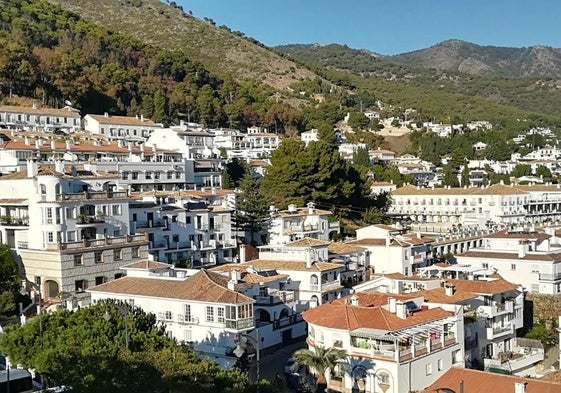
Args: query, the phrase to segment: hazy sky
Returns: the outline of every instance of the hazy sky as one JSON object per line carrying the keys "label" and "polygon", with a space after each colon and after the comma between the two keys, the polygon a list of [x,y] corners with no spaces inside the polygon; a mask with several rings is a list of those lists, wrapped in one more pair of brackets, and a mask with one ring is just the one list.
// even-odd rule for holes
{"label": "hazy sky", "polygon": [[296,43],[340,43],[356,49],[366,49],[383,54],[395,54],[424,48],[448,39],[460,39],[482,45],[522,47],[536,44],[561,48],[561,0],[332,0],[175,0],[187,11],[191,10],[197,18],[209,17],[219,26],[224,24],[233,30],[238,30],[268,46]]}

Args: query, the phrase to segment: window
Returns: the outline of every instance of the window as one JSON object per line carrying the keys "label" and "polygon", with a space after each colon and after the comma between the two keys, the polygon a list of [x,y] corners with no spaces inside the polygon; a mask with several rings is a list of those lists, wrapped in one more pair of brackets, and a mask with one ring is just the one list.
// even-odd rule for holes
{"label": "window", "polygon": [[129,173],[127,172],[122,172],[122,180],[128,180],[128,177]]}
{"label": "window", "polygon": [[442,359],[438,359],[437,365],[438,369],[438,371],[443,371],[443,361]]}
{"label": "window", "polygon": [[186,224],[191,224],[191,217],[186,217],[185,220]]}
{"label": "window", "polygon": [[106,282],[106,280],[105,276],[98,276],[96,277],[95,278],[95,285],[100,285]]}
{"label": "window", "polygon": [[121,234],[121,230],[119,229],[113,231],[113,236],[115,237],[119,237]]}
{"label": "window", "polygon": [[48,224],[52,224],[53,222],[53,215],[52,208],[46,208],[46,223]]}
{"label": "window", "polygon": [[76,218],[75,209],[73,208],[66,208],[66,218],[68,219],[72,219]]}
{"label": "window", "polygon": [[172,237],[172,241],[175,242],[179,242],[179,235],[175,234],[177,235],[173,235]]}
{"label": "window", "polygon": [[173,173],[172,171],[168,171],[167,174],[167,179],[173,179]]}
{"label": "window", "polygon": [[177,216],[175,215],[173,216],[172,217],[172,222],[175,223],[177,222]]}
{"label": "window", "polygon": [[138,178],[138,172],[134,171],[133,173],[132,171],[132,180],[137,180]]}
{"label": "window", "polygon": [[488,263],[482,263],[482,268],[487,269],[488,269]]}
{"label": "window", "polygon": [[74,231],[68,231],[67,234],[67,242],[75,242],[76,240],[76,232]]}
{"label": "window", "polygon": [[432,375],[432,363],[428,363],[427,365],[426,363],[426,374],[427,376]]}
{"label": "window", "polygon": [[83,262],[82,254],[77,254],[73,256],[74,264],[74,266],[80,266],[84,263]]}
{"label": "window", "polygon": [[175,174],[175,178],[177,179],[181,179],[181,172],[176,172]]}
{"label": "window", "polygon": [[224,323],[225,321],[225,311],[224,307],[218,307],[217,310],[217,322],[220,323]]}
{"label": "window", "polygon": [[87,281],[85,280],[76,280],[75,283],[75,291],[77,292],[81,292],[87,289]]}
{"label": "window", "polygon": [[150,171],[146,171],[145,175],[145,179],[152,179],[152,172]]}
{"label": "window", "polygon": [[132,247],[131,250],[132,258],[139,258],[140,256],[139,251],[139,247]]}
{"label": "window", "polygon": [[101,251],[98,251],[94,252],[94,262],[97,263],[102,263],[103,261],[103,253]]}
{"label": "window", "polygon": [[52,232],[47,232],[47,242],[51,243],[54,242],[54,233]]}
{"label": "window", "polygon": [[170,311],[165,311],[164,315],[164,319],[168,321],[172,320],[173,318],[173,313]]}
{"label": "window", "polygon": [[114,261],[118,261],[122,259],[122,249],[115,249],[113,255],[114,253]]}
{"label": "window", "polygon": [[111,209],[112,215],[121,215],[121,205],[112,205]]}
{"label": "window", "polygon": [[512,271],[516,270],[516,264],[511,264],[511,269]]}
{"label": "window", "polygon": [[214,308],[211,306],[207,306],[206,309],[206,322],[214,322]]}
{"label": "window", "polygon": [[160,179],[161,174],[159,173],[161,172],[156,171],[158,172],[154,172],[154,179]]}
{"label": "window", "polygon": [[188,322],[192,320],[191,307],[189,304],[185,304],[184,307],[184,320]]}

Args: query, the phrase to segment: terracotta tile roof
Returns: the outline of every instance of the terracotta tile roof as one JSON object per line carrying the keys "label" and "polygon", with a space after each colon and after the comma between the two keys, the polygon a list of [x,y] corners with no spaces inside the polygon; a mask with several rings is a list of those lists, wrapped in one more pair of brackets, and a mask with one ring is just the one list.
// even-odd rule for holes
{"label": "terracotta tile roof", "polygon": [[19,106],[0,105],[0,112],[19,113],[45,115],[43,114],[53,115],[57,115],[63,117],[76,117],[80,118],[79,110],[70,107],[66,107],[61,109],[47,108],[38,108]]}
{"label": "terracotta tile roof", "polygon": [[520,231],[520,232],[505,230],[500,231],[490,234],[483,237],[485,238],[501,238],[508,239],[506,238],[513,239],[539,239],[541,240],[551,238],[551,236],[543,232],[538,232]]}
{"label": "terracotta tile roof", "polygon": [[328,246],[328,252],[334,254],[347,254],[364,252],[366,249],[363,247],[358,246],[353,244],[337,242],[331,242]]}
{"label": "terracotta tile roof", "polygon": [[169,264],[160,262],[144,260],[145,261],[141,261],[135,262],[122,266],[121,269],[143,269],[147,270],[165,268],[169,268],[172,266]]}
{"label": "terracotta tile roof", "polygon": [[500,393],[515,393],[515,383],[521,382],[526,384],[525,393],[557,393],[561,392],[561,385],[556,383],[539,379],[521,378],[521,377],[481,371],[470,369],[452,367],[443,376],[436,380],[433,384],[421,391],[421,393],[443,393],[445,388],[451,389],[456,392],[460,392],[460,381],[463,381],[463,393],[481,393],[485,392]]}
{"label": "terracotta tile roof", "polygon": [[426,302],[448,304],[458,304],[463,302],[467,300],[473,299],[478,297],[478,295],[474,293],[456,289],[451,297],[445,294],[445,288],[440,287],[429,290],[416,292],[414,293],[419,296],[423,296]]}
{"label": "terracotta tile roof", "polygon": [[393,183],[387,182],[372,182],[371,185],[373,187],[393,186],[397,186]]}
{"label": "terracotta tile roof", "polygon": [[258,270],[268,270],[291,271],[308,271],[312,272],[317,271],[328,271],[338,269],[342,269],[342,265],[338,264],[326,262],[313,262],[310,268],[306,268],[306,262],[296,261],[268,260],[258,259],[239,264],[227,264],[218,266],[212,269],[214,271],[229,271],[243,267],[252,267]]}
{"label": "terracotta tile roof", "polygon": [[520,258],[518,253],[499,252],[470,250],[461,254],[456,255],[459,257],[491,259],[509,259],[515,261],[561,261],[561,252],[545,253],[537,254],[531,253],[526,253],[524,257]]}
{"label": "terracotta tile roof", "polygon": [[499,184],[495,184],[486,188],[437,188],[433,189],[425,188],[417,188],[417,186],[409,185],[397,189],[392,191],[391,195],[450,195],[454,196],[461,195],[522,195],[527,194],[527,191],[520,189],[520,187],[508,186]]}
{"label": "terracotta tile roof", "polygon": [[27,171],[25,170],[21,170],[23,171],[20,171],[4,175],[0,176],[0,180],[11,180],[26,179],[27,177]]}
{"label": "terracotta tile roof", "polygon": [[330,302],[308,310],[303,313],[303,317],[305,321],[311,324],[328,328],[352,331],[361,328],[381,330],[387,332],[399,330],[455,315],[451,312],[448,312],[439,307],[427,310],[423,309],[415,312],[402,319],[391,313],[380,305],[376,305],[360,306],[362,297],[359,300],[359,306],[354,306],[341,302]]}
{"label": "terracotta tile roof", "polygon": [[149,127],[157,126],[158,124],[154,123],[152,120],[144,118],[143,120],[139,118],[134,117],[122,116],[117,116],[111,115],[107,116],[101,115],[89,114],[86,116],[89,116],[101,124],[129,125],[133,125]]}
{"label": "terracotta tile roof", "polygon": [[[278,216],[283,217],[308,216],[308,208],[300,208],[295,212],[290,212],[287,210],[280,211],[276,213]],[[313,214],[318,215],[331,215],[332,213],[333,212],[325,210],[317,209],[313,209]]]}
{"label": "terracotta tile roof", "polygon": [[498,294],[510,291],[518,290],[518,285],[512,283],[495,274],[490,280],[467,280],[447,279],[446,283],[455,287],[456,291],[480,294]]}
{"label": "terracotta tile roof", "polygon": [[[122,154],[129,154],[131,152],[134,154],[141,154],[142,152],[140,146],[132,146],[131,151],[129,152],[128,146],[118,146],[117,142],[104,141],[97,144],[90,140],[86,141],[82,140],[77,144],[71,144],[68,150],[65,143],[55,142],[55,152],[63,153],[69,151],[73,153],[88,152],[108,152]],[[25,140],[12,140],[2,145],[2,148],[6,150],[33,151],[37,151],[34,141],[31,141],[30,144],[25,144]],[[53,150],[49,141],[45,141],[43,145],[39,146],[39,151],[48,152],[52,152]],[[144,152],[144,156],[152,156],[153,152],[152,149],[147,147]],[[173,151],[158,148],[156,152],[173,153]]]}
{"label": "terracotta tile roof", "polygon": [[284,274],[279,274],[272,276],[262,276],[258,274],[250,273],[244,273],[246,274],[242,274],[242,281],[243,281],[247,283],[262,283],[271,282],[289,277],[288,275]]}
{"label": "terracotta tile roof", "polygon": [[285,247],[313,247],[326,246],[330,244],[330,242],[325,241],[312,238],[308,237],[305,237],[305,238],[291,242],[285,245]]}
{"label": "terracotta tile roof", "polygon": [[89,292],[112,293],[171,299],[187,300],[207,302],[233,304],[240,303],[253,303],[254,300],[240,293],[227,289],[227,283],[230,278],[219,273],[202,270],[191,277],[181,281],[168,279],[125,277],[88,289]]}
{"label": "terracotta tile roof", "polygon": [[4,199],[0,199],[0,204],[18,204],[16,205],[26,204],[28,203],[28,199],[19,199],[15,198],[9,199],[11,198],[8,198]]}

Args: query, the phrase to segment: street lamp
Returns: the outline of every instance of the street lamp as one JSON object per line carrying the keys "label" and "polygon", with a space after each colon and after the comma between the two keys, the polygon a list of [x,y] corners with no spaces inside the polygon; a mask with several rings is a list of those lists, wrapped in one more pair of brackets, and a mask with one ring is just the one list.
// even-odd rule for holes
{"label": "street lamp", "polygon": [[[22,282],[21,294],[23,295],[28,294],[27,289],[27,285],[29,285],[36,289],[38,293],[37,316],[39,320],[40,338],[41,342],[41,346],[43,346],[43,338],[42,315],[42,303],[41,282],[37,283],[23,279]],[[43,389],[44,385],[44,379],[43,374],[40,374],[40,378],[41,390]],[[7,369],[7,373],[8,385],[9,383],[9,371],[8,362],[6,362]],[[25,317],[22,316],[22,324],[25,320]],[[35,295],[32,301],[35,302]]]}
{"label": "street lamp", "polygon": [[[113,307],[118,310],[121,315],[124,319],[125,325],[125,343],[127,351],[129,350],[129,345],[128,322],[128,317],[129,311],[127,306],[122,306],[118,304],[114,303],[106,303],[106,305],[109,305]],[[108,321],[111,320],[112,316],[107,307],[106,309],[103,318],[106,322],[110,322]]]}
{"label": "street lamp", "polygon": [[[257,393],[259,392],[260,368],[260,338],[259,329],[255,329],[256,333],[257,339],[255,339],[249,335],[245,333],[239,333],[237,336],[245,338],[250,341],[253,345],[256,351],[256,375],[257,389]],[[241,345],[241,339],[238,339],[237,346],[233,352],[236,357],[240,358],[245,353],[245,349]]]}

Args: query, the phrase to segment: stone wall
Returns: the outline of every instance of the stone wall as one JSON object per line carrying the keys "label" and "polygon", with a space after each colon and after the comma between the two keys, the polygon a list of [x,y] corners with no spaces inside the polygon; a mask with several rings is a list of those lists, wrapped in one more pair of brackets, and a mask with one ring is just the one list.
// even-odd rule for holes
{"label": "stone wall", "polygon": [[561,315],[561,295],[535,294],[526,294],[526,301],[532,303],[533,309],[533,317],[534,321],[547,320],[557,320],[559,315]]}

